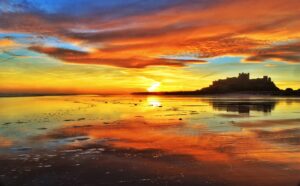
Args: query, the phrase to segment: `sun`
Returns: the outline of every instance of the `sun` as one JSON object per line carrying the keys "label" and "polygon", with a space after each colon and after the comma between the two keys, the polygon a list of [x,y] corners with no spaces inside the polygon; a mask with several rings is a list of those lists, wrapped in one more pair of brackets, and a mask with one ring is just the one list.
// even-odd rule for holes
{"label": "sun", "polygon": [[157,82],[155,83],[154,83],[148,88],[147,89],[148,92],[153,92],[161,85],[159,84],[161,83]]}

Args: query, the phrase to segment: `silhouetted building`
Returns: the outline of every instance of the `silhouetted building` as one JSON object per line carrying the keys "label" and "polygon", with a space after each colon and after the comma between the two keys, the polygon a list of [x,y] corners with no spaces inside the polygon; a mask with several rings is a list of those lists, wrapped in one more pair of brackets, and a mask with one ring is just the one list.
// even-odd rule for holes
{"label": "silhouetted building", "polygon": [[267,76],[263,76],[263,78],[250,79],[250,74],[248,73],[240,73],[238,77],[231,77],[214,81],[213,82],[209,87],[201,89],[200,92],[205,93],[222,93],[247,91],[251,92],[260,91],[258,92],[264,91],[268,92],[275,91],[279,91],[279,88],[272,82],[271,78]]}
{"label": "silhouetted building", "polygon": [[[285,96],[300,96],[300,89],[296,90],[289,88],[285,90],[280,90],[274,83],[269,76],[263,76],[262,78],[250,79],[250,73],[239,73],[238,77],[229,77],[225,79],[216,80],[208,87],[193,91],[184,91],[162,92],[136,92],[132,94],[145,95],[202,95],[234,93],[238,94],[261,95]],[[238,107],[239,112],[248,112],[249,109],[243,106]],[[266,111],[268,110],[266,107]],[[188,82],[187,85],[188,87]]]}

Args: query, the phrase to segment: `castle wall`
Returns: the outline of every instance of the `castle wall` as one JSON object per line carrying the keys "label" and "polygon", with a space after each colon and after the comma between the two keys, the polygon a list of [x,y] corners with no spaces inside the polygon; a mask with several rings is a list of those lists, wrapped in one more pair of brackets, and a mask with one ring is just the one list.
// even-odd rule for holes
{"label": "castle wall", "polygon": [[272,82],[270,77],[266,76],[262,78],[250,79],[250,74],[248,73],[240,73],[238,77],[230,77],[225,79],[221,79],[213,82],[208,88],[209,89],[213,91],[229,92],[232,91],[271,91],[278,90],[278,89],[274,83]]}

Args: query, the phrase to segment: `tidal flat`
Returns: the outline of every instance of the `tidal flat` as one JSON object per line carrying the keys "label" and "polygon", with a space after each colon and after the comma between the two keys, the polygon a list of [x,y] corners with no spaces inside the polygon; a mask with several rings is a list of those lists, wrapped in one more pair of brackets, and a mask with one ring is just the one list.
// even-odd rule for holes
{"label": "tidal flat", "polygon": [[123,185],[159,185],[242,186],[300,186],[300,99],[296,98],[258,97],[190,97],[168,96],[108,96],[84,95],[76,96],[4,97],[0,98],[0,186],[49,186],[70,185],[74,186]]}

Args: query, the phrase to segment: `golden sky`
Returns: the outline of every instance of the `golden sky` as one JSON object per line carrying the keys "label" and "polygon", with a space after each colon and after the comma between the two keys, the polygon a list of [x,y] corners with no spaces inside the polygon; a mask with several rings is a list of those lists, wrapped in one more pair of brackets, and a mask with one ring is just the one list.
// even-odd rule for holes
{"label": "golden sky", "polygon": [[215,79],[235,76],[240,72],[250,72],[252,77],[259,77],[268,74],[280,88],[289,88],[300,89],[298,75],[300,71],[300,0],[202,0],[188,1],[178,0],[152,1],[122,0],[106,1],[90,1],[76,0],[71,2],[66,0],[55,2],[47,0],[32,1],[34,0],[0,1],[0,91],[8,93],[21,92],[64,93],[120,93],[138,91],[146,91],[150,86],[157,85],[155,91],[192,90],[199,89],[208,85]]}

